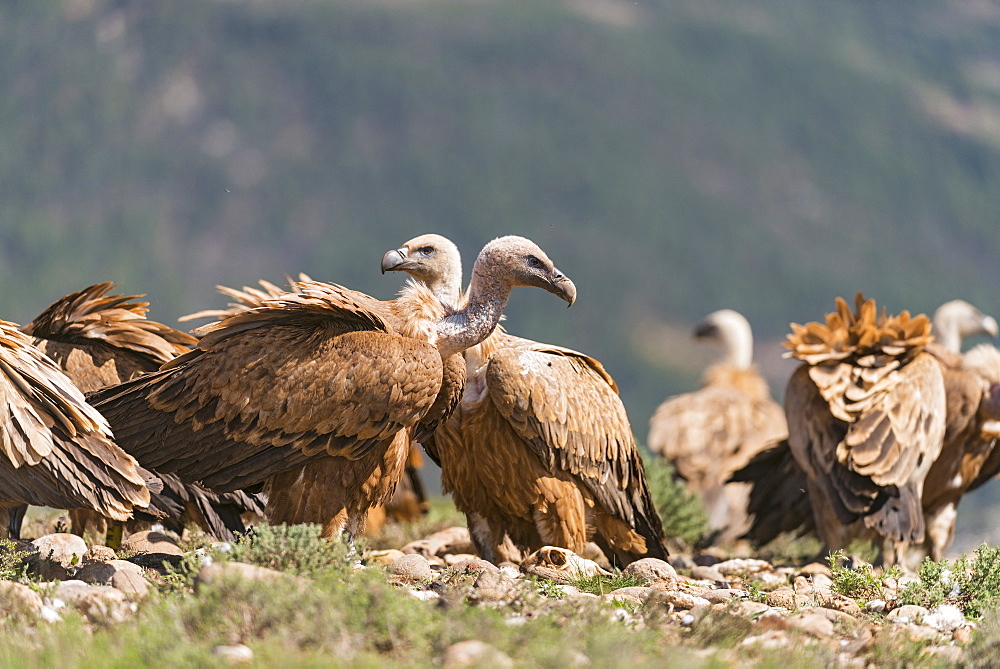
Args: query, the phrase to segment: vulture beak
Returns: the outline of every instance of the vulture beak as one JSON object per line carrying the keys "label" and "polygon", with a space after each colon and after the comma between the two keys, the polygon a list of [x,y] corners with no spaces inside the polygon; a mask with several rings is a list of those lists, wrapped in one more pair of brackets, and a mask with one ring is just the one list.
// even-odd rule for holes
{"label": "vulture beak", "polygon": [[712,338],[718,336],[719,332],[718,327],[716,324],[707,321],[698,324],[693,331],[693,337],[696,339]]}
{"label": "vulture beak", "polygon": [[403,248],[391,250],[385,253],[381,262],[381,273],[383,274],[387,271],[395,271],[402,270],[404,265],[408,261],[407,250],[404,246]]}
{"label": "vulture beak", "polygon": [[572,306],[576,298],[576,288],[574,283],[566,276],[554,267],[553,270],[550,284],[551,288],[545,288],[567,302],[568,306]]}
{"label": "vulture beak", "polygon": [[1000,328],[998,328],[998,324],[994,317],[990,316],[984,316],[982,326],[984,331],[992,337],[996,338],[1000,332]]}

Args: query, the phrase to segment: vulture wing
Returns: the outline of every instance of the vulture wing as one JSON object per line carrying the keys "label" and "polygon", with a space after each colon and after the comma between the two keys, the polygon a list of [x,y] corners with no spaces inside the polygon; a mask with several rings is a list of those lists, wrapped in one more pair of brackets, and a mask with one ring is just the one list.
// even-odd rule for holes
{"label": "vulture wing", "polygon": [[648,445],[651,450],[669,459],[682,477],[699,491],[724,484],[731,473],[748,463],[755,454],[768,445],[785,438],[787,434],[783,409],[768,396],[764,399],[753,398],[739,388],[722,385],[709,385],[697,391],[676,396],[662,403],[651,418]]}
{"label": "vulture wing", "polygon": [[880,367],[861,367],[846,363],[800,366],[792,376],[785,396],[790,448],[811,479],[823,489],[839,519],[846,525],[860,518],[881,535],[897,541],[922,541],[924,533],[921,492],[927,471],[941,450],[944,428],[944,386],[939,365],[929,354],[921,353],[903,366],[891,363]]}
{"label": "vulture wing", "polygon": [[0,321],[0,416],[4,425],[0,436],[0,499],[61,508],[92,508],[120,521],[130,517],[133,506],[145,507],[149,502],[149,493],[145,481],[154,479],[114,443],[106,419],[84,401],[83,395],[53,362],[32,346],[30,338],[8,323]]}
{"label": "vulture wing", "polygon": [[399,326],[390,308],[372,297],[331,284],[297,282],[296,292],[265,300],[262,305],[201,328],[202,337],[196,350],[172,360],[158,372],[93,394],[95,404],[108,418],[121,445],[145,464],[224,491],[245,488],[324,453],[355,459],[426,414],[442,385],[442,359],[433,345],[396,334]]}
{"label": "vulture wing", "polygon": [[765,545],[783,533],[794,533],[799,536],[815,532],[815,524],[807,488],[808,482],[806,475],[794,458],[786,439],[755,455],[749,463],[734,473],[729,481],[750,483],[751,487],[747,511],[752,516],[751,525],[746,535],[756,547]]}
{"label": "vulture wing", "polygon": [[550,471],[560,470],[572,474],[608,514],[627,523],[646,539],[651,555],[657,555],[657,547],[662,547],[662,525],[651,500],[641,461],[617,387],[600,362],[570,349],[542,344],[506,335],[502,346],[492,356],[485,376],[491,402]]}
{"label": "vulture wing", "polygon": [[79,388],[85,392],[131,379],[141,373],[156,370],[164,363],[189,350],[198,341],[190,335],[160,323],[145,319],[147,303],[134,301],[138,296],[106,295],[114,284],[105,283],[94,285],[61,298],[30,323],[20,329],[32,336],[36,346],[54,360]]}

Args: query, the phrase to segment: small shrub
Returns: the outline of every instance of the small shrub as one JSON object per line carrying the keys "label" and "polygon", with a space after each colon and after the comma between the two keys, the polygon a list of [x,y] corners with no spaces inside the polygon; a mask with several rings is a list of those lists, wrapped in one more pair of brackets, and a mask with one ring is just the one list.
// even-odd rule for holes
{"label": "small shrub", "polygon": [[857,600],[862,603],[881,597],[883,593],[883,578],[898,578],[901,574],[899,567],[893,567],[880,574],[875,572],[874,568],[869,564],[864,563],[852,569],[845,566],[846,558],[843,551],[836,551],[828,556],[827,560],[832,573],[833,591]]}
{"label": "small shrub", "polygon": [[679,542],[684,546],[700,546],[707,542],[711,533],[707,517],[701,500],[687,491],[683,480],[678,477],[674,468],[664,457],[645,458],[644,462],[647,481],[654,504],[663,522],[664,533],[669,541]]}
{"label": "small shrub", "polygon": [[633,575],[617,572],[611,576],[600,575],[588,576],[582,576],[570,580],[569,584],[586,593],[601,595],[607,594],[620,588],[642,586],[646,585],[643,580]]}
{"label": "small shrub", "polygon": [[901,602],[909,604],[917,604],[931,608],[943,603],[958,605],[968,618],[979,618],[989,609],[995,607],[1000,601],[1000,548],[991,548],[983,544],[976,550],[971,559],[965,554],[952,563],[946,559],[936,563],[928,558],[922,562],[919,573],[919,582],[908,585],[900,595]]}
{"label": "small shrub", "polygon": [[320,537],[320,527],[316,525],[259,525],[251,532],[231,544],[231,549],[223,555],[229,559],[309,577],[313,577],[331,571],[345,573],[350,572],[352,561],[349,556],[349,548],[345,541],[338,539],[328,540]]}
{"label": "small shrub", "polygon": [[0,538],[0,580],[19,580],[24,576],[29,558],[33,555],[32,551],[19,549],[18,545],[15,541],[5,538]]}

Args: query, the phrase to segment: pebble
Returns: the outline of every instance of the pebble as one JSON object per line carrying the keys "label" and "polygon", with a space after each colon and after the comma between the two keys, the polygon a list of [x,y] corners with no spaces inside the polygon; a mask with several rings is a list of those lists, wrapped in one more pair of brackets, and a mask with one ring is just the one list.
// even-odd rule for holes
{"label": "pebble", "polygon": [[23,611],[37,615],[44,605],[40,594],[26,585],[10,581],[0,581],[0,599],[1,603],[0,611],[8,615],[19,611]]}
{"label": "pebble", "polygon": [[719,572],[725,576],[736,575],[747,575],[759,572],[772,570],[772,565],[766,561],[757,559],[737,558],[716,563],[713,567]]}
{"label": "pebble", "polygon": [[143,569],[133,563],[122,560],[112,560],[108,562],[89,562],[77,571],[76,578],[85,582],[93,584],[109,585],[123,592],[145,598],[149,591],[149,585],[144,576]]}
{"label": "pebble", "polygon": [[122,543],[121,547],[123,551],[144,555],[156,554],[158,555],[181,556],[183,552],[175,540],[161,532],[150,530],[135,533],[126,538]]}
{"label": "pebble", "polygon": [[201,567],[195,581],[195,587],[216,584],[228,579],[238,578],[246,580],[265,580],[292,579],[296,577],[276,570],[239,562],[217,562]]}
{"label": "pebble", "polygon": [[647,584],[658,583],[664,583],[671,587],[676,586],[677,580],[677,574],[674,568],[668,562],[655,558],[644,558],[631,563],[623,569],[623,574],[636,577]]}
{"label": "pebble", "polygon": [[389,565],[388,572],[404,579],[410,582],[415,582],[433,579],[433,572],[428,562],[421,554],[413,554],[405,554],[395,560]]}
{"label": "pebble", "polygon": [[922,606],[912,605],[905,605],[891,610],[887,616],[887,620],[901,624],[918,623],[930,612]]}
{"label": "pebble", "polygon": [[695,566],[691,571],[692,578],[699,580],[710,581],[716,583],[726,583],[727,579],[723,574],[713,567],[705,566]]}
{"label": "pebble", "polygon": [[82,562],[83,558],[87,551],[87,545],[81,537],[68,533],[54,533],[37,538],[31,542],[38,550],[39,558],[48,559],[64,567],[69,567]]}
{"label": "pebble", "polygon": [[213,654],[220,658],[233,664],[251,662],[254,658],[254,652],[247,646],[240,643],[235,645],[220,645],[213,648]]}
{"label": "pebble", "polygon": [[441,665],[447,669],[455,669],[463,667],[495,667],[499,669],[514,668],[514,662],[509,656],[493,646],[484,642],[472,639],[456,643],[446,648],[442,656]]}

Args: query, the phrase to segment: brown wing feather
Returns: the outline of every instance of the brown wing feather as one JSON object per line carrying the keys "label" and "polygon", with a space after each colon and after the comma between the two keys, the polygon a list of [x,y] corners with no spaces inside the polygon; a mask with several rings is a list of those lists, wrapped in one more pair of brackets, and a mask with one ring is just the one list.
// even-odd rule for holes
{"label": "brown wing feather", "polygon": [[150,475],[113,442],[106,420],[84,400],[83,395],[59,369],[30,343],[30,339],[9,323],[0,322],[0,416],[3,423],[0,438],[0,499],[64,508],[92,508],[118,520],[130,517],[132,506],[146,506],[149,502],[149,492],[145,484]]}
{"label": "brown wing feather", "polygon": [[134,301],[141,295],[106,295],[115,286],[111,282],[93,285],[68,295],[55,302],[30,323],[23,327],[22,331],[36,338],[70,343],[95,345],[99,343],[146,358],[157,366],[187,351],[197,341],[190,335],[158,322],[145,319],[148,303]]}
{"label": "brown wing feather", "polygon": [[786,438],[755,455],[749,463],[734,473],[729,481],[750,483],[751,487],[747,509],[752,521],[746,535],[755,546],[763,546],[784,533],[793,533],[797,536],[814,533],[816,529],[807,488],[808,484],[806,475],[793,456]]}
{"label": "brown wing feather", "polygon": [[822,487],[842,522],[848,523],[860,517],[883,536],[899,541],[922,541],[924,530],[919,494],[930,465],[940,452],[944,431],[944,387],[940,367],[930,355],[920,354],[903,366],[860,367],[844,363],[798,368],[790,381],[786,397],[790,446],[810,478]]}
{"label": "brown wing feather", "polygon": [[662,553],[662,524],[651,500],[642,465],[623,404],[603,367],[592,358],[568,349],[540,344],[504,335],[502,347],[491,357],[485,378],[491,402],[517,433],[532,449],[550,471],[563,471],[572,474],[608,514],[627,523],[648,540],[650,554]]}
{"label": "brown wing feather", "polygon": [[327,284],[298,284],[302,292],[285,294],[262,305],[201,329],[205,333],[196,350],[165,365],[161,371],[94,395],[95,404],[108,417],[122,445],[148,466],[176,472],[185,480],[201,480],[212,488],[231,490],[255,484],[275,473],[290,469],[321,453],[356,459],[426,413],[437,395],[441,384],[441,360],[434,346],[391,333],[392,312],[382,303],[358,292]]}

